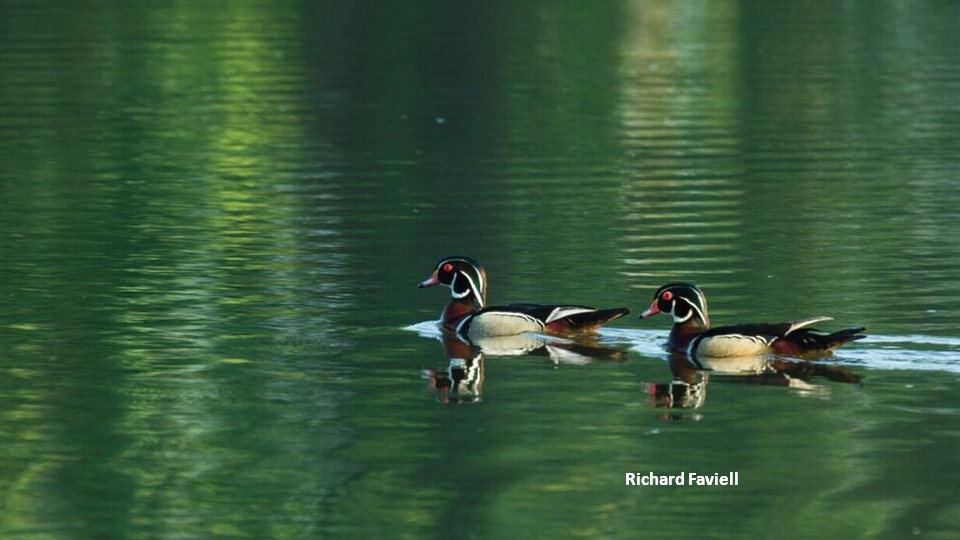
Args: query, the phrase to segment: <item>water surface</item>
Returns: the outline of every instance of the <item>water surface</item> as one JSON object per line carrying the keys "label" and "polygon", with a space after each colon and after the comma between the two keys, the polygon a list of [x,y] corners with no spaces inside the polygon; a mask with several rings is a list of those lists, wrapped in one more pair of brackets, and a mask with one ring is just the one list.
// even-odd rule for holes
{"label": "water surface", "polygon": [[[724,2],[486,3],[466,7],[440,2],[65,2],[43,0],[0,3],[0,538],[448,538],[598,537],[954,538],[960,531],[957,394],[960,390],[960,235],[960,101],[960,6],[950,2]],[[541,345],[518,357],[501,349],[451,370],[449,346],[406,328],[437,318],[445,292],[415,289],[441,255],[470,254],[488,267],[491,302],[541,301],[645,308],[658,284],[691,280],[706,290],[715,323],[774,321],[824,314],[836,317],[829,327],[865,325],[871,336],[818,363],[820,374],[847,369],[860,384],[814,374],[790,384],[747,384],[737,375],[713,373],[696,408],[653,406],[649,390],[674,379],[661,343],[669,321],[615,321],[587,350]],[[728,472],[739,471],[738,488],[626,488],[624,473]],[[475,379],[460,400],[438,389],[456,368]]]}

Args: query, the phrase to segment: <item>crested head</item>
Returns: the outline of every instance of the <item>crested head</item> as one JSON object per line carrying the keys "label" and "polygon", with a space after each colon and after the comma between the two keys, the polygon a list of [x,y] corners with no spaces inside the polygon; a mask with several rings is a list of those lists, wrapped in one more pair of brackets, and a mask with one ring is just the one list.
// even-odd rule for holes
{"label": "crested head", "polygon": [[421,289],[437,285],[442,285],[450,288],[452,298],[465,302],[476,302],[480,308],[486,305],[486,271],[477,261],[465,256],[448,256],[440,260],[435,266],[433,272],[429,278],[418,285]]}
{"label": "crested head", "polygon": [[706,328],[710,327],[706,298],[700,288],[693,284],[678,282],[662,285],[654,295],[653,302],[648,310],[639,316],[644,319],[659,313],[665,313],[671,315],[675,324],[679,324],[692,321]]}

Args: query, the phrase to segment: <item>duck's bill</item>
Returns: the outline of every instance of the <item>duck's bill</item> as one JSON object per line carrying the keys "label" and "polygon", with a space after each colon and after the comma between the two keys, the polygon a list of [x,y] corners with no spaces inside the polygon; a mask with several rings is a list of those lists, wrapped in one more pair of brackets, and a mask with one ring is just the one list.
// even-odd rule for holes
{"label": "duck's bill", "polygon": [[650,307],[645,311],[639,315],[638,319],[646,319],[660,313],[657,304],[657,300],[654,300]]}
{"label": "duck's bill", "polygon": [[434,286],[439,284],[439,280],[438,276],[435,271],[429,278],[423,281],[418,284],[418,288],[426,288]]}

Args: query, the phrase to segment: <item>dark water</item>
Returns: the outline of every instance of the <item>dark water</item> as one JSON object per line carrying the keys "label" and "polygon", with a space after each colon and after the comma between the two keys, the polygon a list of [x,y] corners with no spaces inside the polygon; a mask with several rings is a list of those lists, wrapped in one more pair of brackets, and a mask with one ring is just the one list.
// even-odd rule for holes
{"label": "dark water", "polygon": [[[0,539],[204,538],[956,538],[960,531],[960,404],[960,189],[960,4],[953,2],[490,2],[460,5],[447,2],[56,2],[0,1]],[[692,280],[707,290],[714,322],[782,320],[825,313],[833,326],[865,325],[872,336],[801,372],[752,385],[743,377],[711,373],[694,408],[651,406],[650,384],[666,386],[673,376],[661,348],[668,320],[621,320],[579,353],[556,343],[523,356],[450,352],[420,323],[437,318],[446,294],[414,288],[441,255],[467,253],[486,264],[492,302],[553,301],[645,308],[656,286],[670,280]],[[624,487],[625,472],[740,472],[738,487]],[[843,369],[862,384],[834,380]]]}

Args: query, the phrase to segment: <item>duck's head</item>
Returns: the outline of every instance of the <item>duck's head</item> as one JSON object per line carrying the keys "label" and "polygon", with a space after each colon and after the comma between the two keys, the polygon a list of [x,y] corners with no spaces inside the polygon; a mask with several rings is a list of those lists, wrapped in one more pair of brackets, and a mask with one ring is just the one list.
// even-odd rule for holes
{"label": "duck's head", "polygon": [[477,262],[469,257],[461,256],[450,256],[442,259],[437,263],[430,277],[418,284],[418,288],[425,288],[437,285],[443,285],[451,289],[451,294],[454,299],[466,302],[474,301],[481,307],[485,306],[486,280],[486,274],[484,268]]}
{"label": "duck's head", "polygon": [[663,313],[671,315],[675,324],[682,323],[693,320],[706,328],[710,327],[706,298],[702,291],[697,286],[687,283],[672,283],[662,286],[656,291],[652,305],[638,317],[643,320],[659,313]]}

